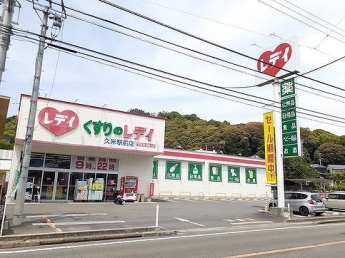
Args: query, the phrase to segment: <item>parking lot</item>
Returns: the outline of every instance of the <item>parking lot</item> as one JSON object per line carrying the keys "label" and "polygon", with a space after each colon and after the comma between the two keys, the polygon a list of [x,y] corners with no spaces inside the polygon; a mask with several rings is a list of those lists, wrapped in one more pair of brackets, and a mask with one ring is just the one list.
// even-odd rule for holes
{"label": "parking lot", "polygon": [[[265,201],[261,200],[237,200],[205,199],[161,199],[150,202],[142,202],[126,203],[123,205],[116,205],[111,202],[98,202],[80,203],[76,202],[66,203],[26,203],[24,209],[24,214],[23,225],[19,226],[12,226],[12,220],[14,207],[13,203],[8,205],[6,214],[10,224],[10,229],[4,234],[28,234],[93,230],[121,228],[158,226],[170,229],[181,230],[209,229],[231,227],[259,225],[277,223],[283,223],[287,218],[277,217],[264,212]],[[322,215],[330,218],[345,215],[345,211],[335,211],[328,211]],[[296,214],[292,215],[297,218],[302,216]]]}

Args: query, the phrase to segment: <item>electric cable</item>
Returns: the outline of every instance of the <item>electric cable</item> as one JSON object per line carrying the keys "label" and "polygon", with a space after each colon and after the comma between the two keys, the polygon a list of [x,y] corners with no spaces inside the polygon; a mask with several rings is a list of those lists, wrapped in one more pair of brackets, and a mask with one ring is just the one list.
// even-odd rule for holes
{"label": "electric cable", "polygon": [[[219,48],[230,52],[249,59],[252,60],[277,68],[286,72],[292,73],[292,71],[287,70],[287,69],[276,66],[248,55],[240,52],[218,44],[208,40],[202,38],[174,27],[144,15],[115,4],[106,0],[98,0],[98,1],[113,7],[120,10],[131,14],[159,25],[182,34],[190,37]],[[326,85],[330,87],[335,88],[336,86],[308,77],[304,75],[300,75],[298,76],[318,83]],[[345,89],[340,89],[344,91],[345,91]]]}
{"label": "electric cable", "polygon": [[287,0],[284,1],[288,2],[291,5],[303,11],[316,18],[333,27],[336,29],[340,30],[344,32],[345,32],[345,30],[342,29],[337,26],[345,17],[344,15],[343,18],[339,21],[337,25],[334,25],[323,19],[308,11],[291,2]]}
{"label": "electric cable", "polygon": [[[244,66],[221,59],[220,58],[205,54],[199,51],[198,51],[178,45],[174,43],[164,40],[158,38],[136,30],[134,30],[125,26],[119,24],[99,17],[94,15],[90,14],[65,6],[65,8],[88,16],[93,18],[98,19],[103,21],[132,31],[136,33],[140,33],[142,35],[156,39],[161,41],[181,48],[190,51],[209,57],[217,60],[220,61],[246,69],[253,71],[257,73],[258,73],[258,71],[254,69]],[[345,90],[339,87],[328,84],[325,83],[317,80],[314,80],[317,82],[321,84],[325,84],[327,86],[334,87],[340,90],[345,91]],[[60,4],[56,3],[54,3],[58,5]],[[261,77],[257,76],[255,76],[259,78]],[[230,69],[234,70],[233,68]],[[240,72],[244,73],[243,71]],[[256,86],[260,87],[257,85],[256,85]]]}
{"label": "electric cable", "polygon": [[[131,67],[123,64],[118,63],[102,58],[99,60],[110,62],[117,65],[120,65],[127,68],[142,72],[162,78],[176,82],[185,84],[189,86],[200,88],[206,90],[215,92],[229,96],[238,98],[238,96],[231,95],[227,93],[222,92],[218,92],[214,90],[212,90],[188,83],[176,80],[165,76],[159,75],[149,72],[136,68]],[[183,79],[213,87],[213,88],[222,89],[224,88],[218,86],[205,83],[191,79],[181,76],[169,73],[153,68],[153,71],[167,74],[170,76],[175,76],[179,78],[179,79]],[[323,119],[330,120],[335,122],[342,123],[342,121],[328,118],[333,117],[339,119],[344,119],[344,118],[331,115],[303,108],[297,108],[309,112],[317,113],[321,115],[327,116],[327,118],[322,117],[313,115],[313,117],[317,117]],[[58,46],[50,43],[49,46],[71,52],[75,54],[79,53],[80,54],[95,58],[100,58],[82,52],[67,48]],[[270,101],[273,103],[274,101],[267,99],[234,91],[237,93],[255,98],[261,99],[266,101]],[[240,97],[242,99],[260,104],[268,105],[273,106],[269,103],[265,103],[242,97]],[[78,46],[75,47],[85,50],[84,51],[92,52],[101,55],[103,55],[97,51],[94,51]],[[102,54],[108,58],[115,58],[108,55],[108,54]],[[146,69],[151,69],[146,66],[140,66]],[[310,115],[310,114],[299,111],[299,113]],[[74,45],[69,43],[66,45]],[[59,41],[55,39],[53,40],[59,42]],[[29,34],[35,34],[34,32]],[[133,65],[132,62],[129,63]]]}
{"label": "electric cable", "polygon": [[320,23],[304,15],[281,3],[276,0],[272,0],[276,3],[293,12],[296,13],[306,19],[313,22],[318,25],[328,30],[332,31],[337,34],[341,36],[341,37],[345,37],[344,35],[338,32],[332,30],[334,29],[327,27]]}
{"label": "electric cable", "polygon": [[[258,0],[258,1],[271,8],[291,18],[316,30],[322,33],[327,35],[327,32],[326,32],[307,23],[287,13],[269,4],[268,4],[261,0]],[[335,39],[340,42],[345,43],[345,41],[342,40],[329,34],[328,36],[329,36]],[[103,0],[98,0],[101,1]]]}

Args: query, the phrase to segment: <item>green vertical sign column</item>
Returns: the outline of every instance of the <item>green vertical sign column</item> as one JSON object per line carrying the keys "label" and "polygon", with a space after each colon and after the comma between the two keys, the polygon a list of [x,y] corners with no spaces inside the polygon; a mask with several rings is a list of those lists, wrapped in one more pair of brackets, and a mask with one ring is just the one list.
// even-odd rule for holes
{"label": "green vertical sign column", "polygon": [[280,85],[281,108],[282,128],[282,137],[283,153],[283,157],[294,157],[299,156],[298,147],[299,142],[297,122],[296,104],[296,100],[295,83],[294,78],[283,81]]}

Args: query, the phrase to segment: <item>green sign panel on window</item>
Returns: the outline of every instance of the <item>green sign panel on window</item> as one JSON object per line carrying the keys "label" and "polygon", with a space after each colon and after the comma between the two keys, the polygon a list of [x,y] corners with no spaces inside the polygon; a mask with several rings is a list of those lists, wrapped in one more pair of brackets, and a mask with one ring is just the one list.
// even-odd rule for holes
{"label": "green sign panel on window", "polygon": [[240,183],[240,167],[235,167],[229,166],[228,169],[228,182],[231,183]]}
{"label": "green sign panel on window", "polygon": [[202,181],[202,164],[200,163],[189,163],[188,178],[188,180],[195,181]]}
{"label": "green sign panel on window", "polygon": [[251,184],[256,184],[257,182],[257,172],[255,168],[247,168],[246,167],[245,172],[246,183]]}
{"label": "green sign panel on window", "polygon": [[152,175],[152,179],[157,179],[158,177],[158,160],[154,160],[153,163]]}
{"label": "green sign panel on window", "polygon": [[221,165],[210,165],[209,168],[209,181],[214,182],[222,182],[222,169]]}
{"label": "green sign panel on window", "polygon": [[166,168],[165,179],[176,180],[180,180],[181,178],[181,162],[175,161],[167,161],[166,164]]}

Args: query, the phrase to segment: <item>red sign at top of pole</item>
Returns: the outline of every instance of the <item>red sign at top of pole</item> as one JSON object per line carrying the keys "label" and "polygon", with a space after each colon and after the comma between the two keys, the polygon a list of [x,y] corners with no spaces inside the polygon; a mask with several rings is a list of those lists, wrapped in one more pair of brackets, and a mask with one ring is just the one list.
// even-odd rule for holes
{"label": "red sign at top of pole", "polygon": [[276,47],[274,51],[267,51],[261,54],[257,63],[257,69],[258,71],[266,74],[272,76],[276,76],[281,69],[285,66],[290,59],[292,55],[292,48],[290,44],[286,43],[283,43]]}

